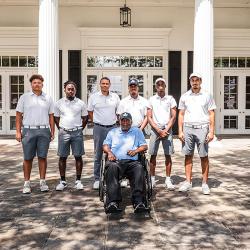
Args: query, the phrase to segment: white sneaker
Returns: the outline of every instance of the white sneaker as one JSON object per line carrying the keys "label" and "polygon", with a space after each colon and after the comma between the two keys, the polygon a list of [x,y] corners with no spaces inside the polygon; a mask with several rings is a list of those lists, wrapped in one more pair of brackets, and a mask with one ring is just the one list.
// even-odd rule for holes
{"label": "white sneaker", "polygon": [[83,183],[82,185],[81,180],[76,180],[74,188],[78,190],[83,190]]}
{"label": "white sneaker", "polygon": [[208,184],[206,183],[202,183],[202,193],[205,195],[209,195],[210,194],[210,190]]}
{"label": "white sneaker", "polygon": [[49,191],[49,189],[48,185],[47,185],[45,180],[40,180],[40,188],[41,192],[45,192]]}
{"label": "white sneaker", "polygon": [[23,188],[23,194],[30,194],[31,192],[30,182],[25,182]]}
{"label": "white sneaker", "polygon": [[67,186],[67,182],[65,181],[60,181],[60,182],[56,187],[56,191],[63,191]]}
{"label": "white sneaker", "polygon": [[167,188],[167,189],[172,190],[176,189],[175,188],[175,186],[173,184],[171,179],[167,179],[166,177],[165,184]]}
{"label": "white sneaker", "polygon": [[99,188],[99,180],[96,180],[93,185],[93,189],[96,190],[100,189]]}
{"label": "white sneaker", "polygon": [[192,181],[190,184],[188,181],[184,181],[186,182],[182,182],[184,183],[180,186],[179,191],[180,192],[185,192],[189,191],[192,187]]}
{"label": "white sneaker", "polygon": [[122,179],[121,184],[120,182],[120,186],[123,188],[126,188],[128,185],[128,180],[126,179]]}
{"label": "white sneaker", "polygon": [[151,176],[152,189],[153,188],[156,186],[155,176]]}

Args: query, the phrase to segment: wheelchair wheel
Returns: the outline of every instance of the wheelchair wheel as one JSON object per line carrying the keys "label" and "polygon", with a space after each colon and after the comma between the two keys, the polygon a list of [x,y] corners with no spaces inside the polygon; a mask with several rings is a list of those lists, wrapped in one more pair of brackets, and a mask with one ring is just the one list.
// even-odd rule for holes
{"label": "wheelchair wheel", "polygon": [[106,203],[106,189],[105,174],[105,160],[103,159],[101,163],[100,175],[99,190],[99,195],[100,201],[104,202],[104,207]]}

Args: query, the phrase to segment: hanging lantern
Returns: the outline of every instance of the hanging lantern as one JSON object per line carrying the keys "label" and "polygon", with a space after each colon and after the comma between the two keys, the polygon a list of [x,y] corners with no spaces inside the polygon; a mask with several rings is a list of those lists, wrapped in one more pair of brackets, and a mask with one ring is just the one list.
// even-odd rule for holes
{"label": "hanging lantern", "polygon": [[130,8],[126,6],[126,0],[125,1],[124,7],[120,8],[120,26],[125,27],[130,27],[131,25],[131,10]]}

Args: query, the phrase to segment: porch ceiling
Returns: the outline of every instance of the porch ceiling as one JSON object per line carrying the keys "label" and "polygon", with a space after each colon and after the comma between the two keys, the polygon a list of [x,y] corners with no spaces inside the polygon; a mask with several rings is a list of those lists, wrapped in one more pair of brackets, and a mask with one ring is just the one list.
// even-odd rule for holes
{"label": "porch ceiling", "polygon": [[[172,6],[193,7],[196,0],[127,0],[127,5],[129,6],[146,7],[150,7],[154,6],[155,7]],[[119,7],[124,4],[124,0],[58,0],[61,6],[82,6],[105,7],[111,6],[115,7]],[[235,7],[250,8],[250,0],[214,0],[215,7]],[[25,6],[35,5],[35,6],[39,4],[39,0],[0,0],[0,5],[9,6],[7,5],[14,6]]]}

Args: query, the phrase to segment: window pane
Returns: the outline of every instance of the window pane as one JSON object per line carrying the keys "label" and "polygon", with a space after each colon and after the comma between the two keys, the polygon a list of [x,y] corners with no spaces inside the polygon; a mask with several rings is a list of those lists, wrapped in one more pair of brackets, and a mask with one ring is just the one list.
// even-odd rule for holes
{"label": "window pane", "polygon": [[146,67],[146,57],[142,56],[139,56],[138,59],[138,67]]}
{"label": "window pane", "polygon": [[220,57],[216,57],[215,59],[214,57],[214,67],[221,67],[221,62],[222,64],[221,59]]}
{"label": "window pane", "polygon": [[28,67],[36,67],[36,58],[33,56],[28,56]]}
{"label": "window pane", "polygon": [[103,67],[112,67],[113,65],[113,57],[111,56],[105,56],[104,58],[104,62]]}
{"label": "window pane", "polygon": [[0,68],[2,65],[2,57],[0,55]]}
{"label": "window pane", "polygon": [[9,57],[10,56],[2,56],[2,66],[5,67],[9,67],[10,66]]}
{"label": "window pane", "polygon": [[130,67],[130,62],[129,57],[123,56],[121,58],[121,67]]}
{"label": "window pane", "polygon": [[230,67],[237,67],[237,57],[230,57]]}
{"label": "window pane", "polygon": [[154,56],[148,56],[146,60],[146,67],[154,67]]}
{"label": "window pane", "polygon": [[238,127],[238,116],[224,116],[224,129],[237,129]]}
{"label": "window pane", "polygon": [[19,59],[19,67],[27,67],[27,57],[25,56],[20,56]]}
{"label": "window pane", "polygon": [[11,94],[10,97],[11,101],[10,99],[10,109],[15,109],[16,108],[19,96],[18,94],[14,93],[15,94]]}
{"label": "window pane", "polygon": [[222,67],[229,67],[229,57],[222,57]]}
{"label": "window pane", "polygon": [[2,130],[2,116],[0,116],[0,130]]}
{"label": "window pane", "polygon": [[244,57],[239,57],[238,60],[238,67],[242,68],[246,67],[246,58]]}
{"label": "window pane", "polygon": [[118,56],[114,56],[113,59],[113,67],[120,67],[120,57]]}
{"label": "window pane", "polygon": [[12,55],[11,60],[11,67],[18,67],[18,57],[17,56],[13,57]]}
{"label": "window pane", "polygon": [[225,76],[224,79],[224,109],[238,109],[238,77],[236,76]]}
{"label": "window pane", "polygon": [[161,56],[156,56],[155,59],[155,67],[163,67],[163,57]]}
{"label": "window pane", "polygon": [[245,129],[250,129],[250,116],[246,116],[245,119]]}
{"label": "window pane", "polygon": [[247,63],[247,67],[250,67],[250,57],[248,57],[247,60],[246,65]]}
{"label": "window pane", "polygon": [[246,79],[246,109],[250,109],[250,76],[247,76]]}
{"label": "window pane", "polygon": [[133,56],[131,56],[130,59],[130,67],[137,67],[137,57]]}
{"label": "window pane", "polygon": [[16,122],[16,117],[14,116],[10,116],[10,130],[16,130],[16,123],[15,120]]}
{"label": "window pane", "polygon": [[104,63],[104,57],[102,56],[96,56],[95,59],[95,63],[96,61],[95,66],[96,67],[103,67]]}

